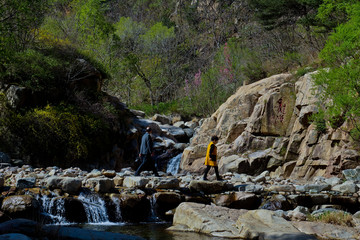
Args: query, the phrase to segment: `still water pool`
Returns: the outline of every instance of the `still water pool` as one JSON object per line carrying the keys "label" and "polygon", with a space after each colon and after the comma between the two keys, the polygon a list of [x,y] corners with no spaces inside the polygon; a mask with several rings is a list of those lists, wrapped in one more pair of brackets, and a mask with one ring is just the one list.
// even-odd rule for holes
{"label": "still water pool", "polygon": [[150,240],[219,240],[223,238],[212,237],[202,234],[195,233],[179,232],[168,231],[165,229],[172,225],[169,223],[142,223],[140,224],[108,224],[110,225],[102,224],[88,224],[76,225],[82,228],[87,229],[125,234],[138,236]]}

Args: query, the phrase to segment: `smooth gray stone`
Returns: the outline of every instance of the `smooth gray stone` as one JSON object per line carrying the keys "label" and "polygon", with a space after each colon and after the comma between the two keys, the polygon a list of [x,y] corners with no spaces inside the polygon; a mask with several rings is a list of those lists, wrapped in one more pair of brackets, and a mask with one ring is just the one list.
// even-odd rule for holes
{"label": "smooth gray stone", "polygon": [[31,188],[35,187],[36,182],[36,178],[34,177],[31,177],[27,178],[21,178],[17,180],[16,187],[19,188]]}

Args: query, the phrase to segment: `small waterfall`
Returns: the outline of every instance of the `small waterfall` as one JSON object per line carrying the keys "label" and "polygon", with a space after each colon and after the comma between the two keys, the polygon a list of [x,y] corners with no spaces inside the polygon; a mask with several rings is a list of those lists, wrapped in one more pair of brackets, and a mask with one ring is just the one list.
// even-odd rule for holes
{"label": "small waterfall", "polygon": [[171,175],[176,175],[178,172],[179,168],[182,155],[182,153],[179,154],[171,159],[170,160],[168,163],[166,172],[169,173],[173,174]]}
{"label": "small waterfall", "polygon": [[55,224],[65,224],[70,223],[66,221],[65,214],[65,209],[64,204],[65,206],[65,201],[63,197],[58,197],[43,195],[40,198],[38,194],[37,196],[39,201],[40,201],[42,210],[42,215],[44,215],[47,219],[45,220],[50,222],[48,223]]}
{"label": "small waterfall", "polygon": [[122,222],[123,218],[122,220],[122,215],[120,205],[121,204],[120,199],[116,197],[112,197],[111,199],[114,204],[115,208],[115,217],[117,222]]}
{"label": "small waterfall", "polygon": [[102,223],[109,222],[109,220],[105,204],[105,202],[99,195],[92,193],[88,194],[83,192],[81,192],[78,198],[83,204],[86,214],[88,221],[88,223]]}
{"label": "small waterfall", "polygon": [[155,210],[155,208],[156,200],[154,195],[152,195],[149,200],[150,200],[150,212],[149,221],[154,222],[158,222],[160,220],[157,216]]}

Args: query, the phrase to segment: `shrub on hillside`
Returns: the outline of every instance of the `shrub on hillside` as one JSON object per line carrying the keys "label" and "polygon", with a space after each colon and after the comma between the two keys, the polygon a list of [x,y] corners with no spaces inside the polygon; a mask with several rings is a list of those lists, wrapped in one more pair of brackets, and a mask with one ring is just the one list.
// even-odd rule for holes
{"label": "shrub on hillside", "polygon": [[[20,155],[25,156],[29,156],[31,160],[30,164],[37,166],[49,166],[54,165],[62,167],[77,166],[82,162],[94,160],[98,156],[100,151],[96,152],[109,143],[109,137],[108,126],[101,120],[89,114],[81,114],[75,107],[62,105],[54,107],[49,105],[43,108],[37,108],[26,112],[22,114],[13,112],[8,113],[1,121],[0,125],[10,133],[20,137],[20,143],[12,143],[20,147]],[[10,141],[10,139],[6,139],[6,135],[1,134],[2,141]]]}
{"label": "shrub on hillside", "polygon": [[6,65],[6,70],[4,73],[3,78],[6,82],[20,85],[28,88],[34,91],[52,90],[53,88],[60,87],[61,81],[60,79],[63,77],[64,67],[63,67],[66,63],[52,56],[47,56],[40,52],[32,49],[28,49],[27,51],[21,52],[16,53],[12,58]]}

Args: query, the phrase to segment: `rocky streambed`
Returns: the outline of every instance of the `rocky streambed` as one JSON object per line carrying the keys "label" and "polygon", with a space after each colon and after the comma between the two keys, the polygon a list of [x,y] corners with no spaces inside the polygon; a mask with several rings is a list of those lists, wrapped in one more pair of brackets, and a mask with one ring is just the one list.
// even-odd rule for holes
{"label": "rocky streambed", "polygon": [[[154,177],[144,171],[141,176],[135,178],[133,169],[127,168],[117,172],[110,170],[94,170],[89,172],[76,168],[63,169],[55,167],[37,168],[25,165],[21,167],[8,167],[0,169],[1,199],[1,234],[21,233],[32,239],[40,238],[24,230],[24,225],[36,229],[41,229],[41,233],[48,238],[51,231],[46,226],[38,227],[38,223],[51,224],[122,222],[133,222],[165,221],[173,223],[169,231],[193,231],[223,238],[258,239],[360,239],[360,168],[344,170],[342,179],[335,177],[330,178],[318,177],[310,182],[271,177],[266,170],[257,176],[227,172],[223,176],[225,181],[202,181],[200,176],[189,174],[173,175],[160,172],[160,177]],[[330,212],[340,214],[344,219],[339,218],[338,223],[347,223],[347,226],[313,221]],[[16,227],[8,227],[10,219],[17,219]],[[122,239],[103,235],[101,239]],[[79,234],[71,239],[82,239]],[[60,235],[57,239],[70,239]]]}

